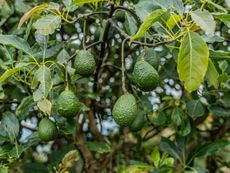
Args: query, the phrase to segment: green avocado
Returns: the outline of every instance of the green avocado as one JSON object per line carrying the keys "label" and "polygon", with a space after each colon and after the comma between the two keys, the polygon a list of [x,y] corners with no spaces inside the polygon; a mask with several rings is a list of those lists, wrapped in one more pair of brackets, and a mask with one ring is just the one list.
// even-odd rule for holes
{"label": "green avocado", "polygon": [[113,117],[116,123],[121,126],[128,126],[132,123],[136,116],[137,109],[137,105],[135,97],[131,94],[125,94],[121,96],[120,96],[116,102],[115,103],[112,112]]}
{"label": "green avocado", "polygon": [[56,126],[54,122],[46,118],[43,118],[39,123],[38,129],[38,133],[41,140],[45,141],[49,141],[55,139],[57,135],[57,130]]}
{"label": "green avocado", "polygon": [[157,85],[159,84],[160,80],[158,73],[154,68],[154,67],[147,62],[143,60],[140,60],[139,62],[138,60],[134,66],[134,69],[132,75],[133,82],[134,82],[137,87],[143,91],[150,91],[156,88]]}
{"label": "green avocado", "polygon": [[57,101],[57,109],[60,115],[66,117],[72,117],[76,116],[80,109],[80,105],[81,105],[78,99],[75,94],[71,91],[70,90],[66,90],[62,92],[59,97]]}
{"label": "green avocado", "polygon": [[138,113],[136,117],[130,126],[130,129],[135,132],[141,130],[144,125],[145,121],[144,116],[142,113]]}
{"label": "green avocado", "polygon": [[96,68],[96,63],[92,54],[88,51],[84,50],[80,50],[76,56],[75,59],[74,63],[74,67],[76,71],[76,73],[87,77],[93,74]]}

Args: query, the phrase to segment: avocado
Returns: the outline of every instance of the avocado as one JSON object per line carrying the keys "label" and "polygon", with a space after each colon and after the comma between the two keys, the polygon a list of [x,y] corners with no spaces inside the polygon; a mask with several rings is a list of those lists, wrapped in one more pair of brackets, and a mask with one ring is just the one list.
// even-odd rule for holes
{"label": "avocado", "polygon": [[55,139],[57,135],[57,129],[55,123],[47,118],[43,118],[39,123],[38,129],[38,133],[41,140],[45,141],[49,141]]}
{"label": "avocado", "polygon": [[120,96],[116,102],[115,103],[112,112],[113,117],[116,123],[121,126],[128,126],[132,123],[136,116],[137,109],[137,105],[135,97],[131,94],[125,94],[121,96]]}
{"label": "avocado", "polygon": [[81,105],[78,99],[73,92],[69,90],[66,90],[62,92],[59,97],[57,101],[57,109],[60,115],[66,117],[72,117],[76,116],[80,109],[80,105]]}
{"label": "avocado", "polygon": [[132,75],[133,82],[134,82],[137,87],[143,91],[150,91],[156,88],[157,85],[159,84],[160,80],[158,73],[154,68],[154,67],[147,62],[143,60],[142,60],[135,62],[134,69]]}
{"label": "avocado", "polygon": [[85,50],[80,50],[76,56],[75,59],[74,63],[74,67],[76,71],[76,73],[81,75],[87,77],[93,74],[96,68],[96,63],[93,56],[89,51]]}

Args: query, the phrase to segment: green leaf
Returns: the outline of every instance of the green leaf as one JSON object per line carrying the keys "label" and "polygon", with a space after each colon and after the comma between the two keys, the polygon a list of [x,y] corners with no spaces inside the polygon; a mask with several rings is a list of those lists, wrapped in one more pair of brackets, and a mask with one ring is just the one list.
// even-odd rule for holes
{"label": "green leaf", "polygon": [[214,61],[215,60],[219,61],[220,60],[226,60],[224,59],[229,60],[230,60],[230,52],[225,51],[221,50],[214,50],[210,49],[209,52],[210,53],[209,57]]}
{"label": "green leaf", "polygon": [[209,43],[220,42],[224,42],[225,38],[224,40],[224,37],[216,35],[212,36],[208,35],[210,36],[206,35],[202,37],[205,41],[205,42]]}
{"label": "green leaf", "polygon": [[22,69],[20,68],[11,68],[13,69],[9,69],[4,72],[1,76],[0,79],[0,83],[4,82],[4,81],[16,73]]}
{"label": "green leaf", "polygon": [[172,122],[176,124],[177,126],[181,125],[182,121],[184,117],[185,116],[183,112],[180,108],[176,107],[177,108],[174,108],[171,116]]}
{"label": "green leaf", "polygon": [[227,27],[230,28],[230,14],[220,13],[217,13],[213,14],[215,18],[220,20],[220,21],[224,22]]}
{"label": "green leaf", "polygon": [[33,108],[35,104],[33,100],[32,96],[26,96],[28,97],[24,97],[19,105],[16,110],[16,116],[21,120],[22,120],[28,117],[33,110]]}
{"label": "green leaf", "polygon": [[192,170],[188,170],[184,172],[186,173],[209,173],[209,171],[207,169],[198,167],[188,167]]}
{"label": "green leaf", "polygon": [[48,68],[44,65],[42,66],[35,72],[34,77],[32,83],[32,85],[31,83],[33,89],[36,88],[36,87],[40,81],[40,84],[38,89],[40,90],[39,93],[41,93],[44,98],[47,97],[49,91],[51,90],[52,86],[52,81],[50,69]]}
{"label": "green leaf", "polygon": [[43,4],[39,4],[41,5],[36,6],[24,14],[21,18],[19,22],[18,27],[19,28],[22,26],[25,21],[26,21],[36,13],[42,12],[43,10],[49,7],[49,4],[45,3]]}
{"label": "green leaf", "polygon": [[43,16],[34,23],[33,26],[39,31],[41,35],[49,35],[54,33],[56,29],[60,27],[61,21],[61,17],[56,15],[54,15],[48,14],[50,15]]}
{"label": "green leaf", "polygon": [[202,145],[199,149],[196,149],[198,150],[194,153],[193,158],[196,157],[206,157],[213,154],[219,150],[230,144],[230,142],[227,140],[219,140],[206,144]]}
{"label": "green leaf", "polygon": [[57,60],[55,60],[59,63],[63,63],[67,61],[70,57],[69,53],[65,50],[67,49],[62,49],[59,54],[58,53]]}
{"label": "green leaf", "polygon": [[48,99],[42,99],[44,100],[39,100],[37,104],[38,108],[45,114],[50,115],[51,113],[52,104],[51,103]]}
{"label": "green leaf", "polygon": [[179,75],[179,79],[184,82],[185,87],[188,92],[191,92],[197,90],[202,82],[207,70],[208,66],[208,59],[209,55],[208,46],[198,34],[194,32],[188,32],[184,37],[181,44],[179,49],[178,60],[177,70]]}
{"label": "green leaf", "polygon": [[131,37],[131,41],[132,41],[139,38],[143,36],[146,31],[148,31],[148,30],[153,24],[159,20],[160,20],[161,15],[163,15],[164,11],[160,9],[158,9],[154,11],[147,16],[141,25],[138,31],[135,35]]}
{"label": "green leaf", "polygon": [[211,112],[212,112],[214,116],[219,117],[229,117],[230,115],[230,109],[228,109],[224,107],[221,105],[210,105],[210,108],[209,108]]}
{"label": "green leaf", "polygon": [[159,113],[156,120],[155,119],[155,124],[159,126],[160,126],[166,123],[167,119],[167,117],[165,113],[166,112],[159,112]]}
{"label": "green leaf", "polygon": [[16,139],[16,135],[17,137],[19,133],[19,122],[17,118],[13,113],[9,112],[5,112],[4,114],[3,112],[3,117],[1,123],[3,125],[4,129],[8,134],[9,138],[11,142],[11,144],[12,142],[13,144]]}
{"label": "green leaf", "polygon": [[211,60],[212,59],[209,59],[209,63],[208,68],[206,75],[206,78],[209,86],[213,86],[217,89],[219,85],[219,80],[218,82],[219,75],[218,71],[217,71],[215,66]]}
{"label": "green leaf", "polygon": [[4,165],[0,165],[0,173],[8,173],[8,167],[7,167]]}
{"label": "green leaf", "polygon": [[186,103],[187,109],[187,111],[190,117],[192,117],[194,119],[198,117],[203,116],[205,111],[203,106],[201,102],[199,101],[201,100],[190,100]]}
{"label": "green leaf", "polygon": [[181,163],[182,161],[180,160],[182,160],[180,156],[179,152],[176,146],[173,142],[168,139],[164,137],[162,137],[161,140],[160,145],[160,149],[165,152],[169,154],[176,159],[178,159]]}
{"label": "green leaf", "polygon": [[154,167],[149,165],[143,164],[137,164],[135,165],[131,165],[125,168],[121,173],[143,173],[141,172],[145,173],[143,172],[148,172],[154,168]]}
{"label": "green leaf", "polygon": [[166,24],[169,29],[171,30],[178,24],[179,26],[180,24],[179,25],[178,23],[182,21],[183,17],[184,16],[174,13],[172,13]]}
{"label": "green leaf", "polygon": [[30,55],[32,55],[33,54],[31,50],[32,50],[29,45],[25,40],[14,35],[0,35],[0,44],[12,46],[20,50],[21,50],[26,53]]}
{"label": "green leaf", "polygon": [[156,148],[155,148],[151,155],[151,160],[155,167],[158,167],[160,160],[160,153],[158,149]]}
{"label": "green leaf", "polygon": [[136,22],[132,16],[128,13],[125,13],[125,22],[124,26],[126,30],[129,35],[134,35],[137,31],[137,26]]}
{"label": "green leaf", "polygon": [[102,143],[94,142],[87,141],[86,143],[85,141],[85,145],[92,151],[94,151],[101,154],[111,152],[111,147],[106,144]]}
{"label": "green leaf", "polygon": [[86,3],[95,3],[105,1],[107,2],[109,0],[73,0],[72,4],[70,5],[73,6],[78,6],[82,5]]}
{"label": "green leaf", "polygon": [[152,0],[152,2],[154,5],[158,5],[159,6],[164,10],[167,11],[165,10],[171,9],[178,12],[178,13],[182,15],[184,12],[184,8],[183,1],[181,0]]}
{"label": "green leaf", "polygon": [[200,26],[202,30],[204,30],[207,35],[214,35],[216,24],[212,15],[207,10],[201,11],[202,10],[198,10],[190,12],[192,18],[196,24]]}
{"label": "green leaf", "polygon": [[189,119],[186,119],[182,122],[181,127],[178,131],[178,133],[182,136],[188,136],[186,135],[190,134],[191,130],[191,125]]}

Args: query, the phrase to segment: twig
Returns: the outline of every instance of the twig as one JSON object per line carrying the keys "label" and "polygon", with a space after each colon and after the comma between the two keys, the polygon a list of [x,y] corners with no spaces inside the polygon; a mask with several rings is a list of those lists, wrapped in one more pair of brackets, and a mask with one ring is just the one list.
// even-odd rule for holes
{"label": "twig", "polygon": [[125,84],[125,72],[124,57],[124,48],[125,42],[129,39],[127,38],[125,39],[124,39],[122,43],[121,56],[121,60],[122,68],[121,66],[122,80],[122,89],[124,94],[128,93],[127,92],[127,90]]}
{"label": "twig", "polygon": [[98,41],[97,41],[87,46],[86,45],[86,50],[94,46],[95,46],[100,44],[104,41],[100,40]]}

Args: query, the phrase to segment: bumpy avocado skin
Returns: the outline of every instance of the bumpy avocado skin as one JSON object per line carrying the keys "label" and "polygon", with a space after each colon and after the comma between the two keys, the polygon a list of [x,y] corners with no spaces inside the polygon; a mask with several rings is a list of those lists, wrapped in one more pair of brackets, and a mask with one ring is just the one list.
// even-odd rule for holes
{"label": "bumpy avocado skin", "polygon": [[136,117],[130,126],[130,129],[135,132],[136,132],[140,130],[141,130],[144,125],[145,121],[144,119],[144,115],[140,113],[138,113]]}
{"label": "bumpy avocado skin", "polygon": [[118,98],[118,99],[115,103],[113,108],[112,113],[114,119],[117,124],[124,127],[128,126],[132,123],[136,116],[137,109],[137,105],[135,97],[131,94],[125,94]]}
{"label": "bumpy avocado skin", "polygon": [[92,54],[88,51],[84,50],[80,50],[76,56],[75,59],[74,63],[74,67],[76,71],[76,73],[86,77],[92,75],[94,72],[96,68],[96,63]]}
{"label": "bumpy avocado skin", "polygon": [[140,60],[139,62],[138,60],[134,66],[134,69],[132,74],[133,80],[137,87],[142,90],[145,91],[150,91],[156,88],[156,87],[159,83],[160,79],[159,78],[158,72],[155,70],[153,66],[152,66],[147,62],[143,60]]}
{"label": "bumpy avocado skin", "polygon": [[57,130],[56,126],[54,122],[46,118],[43,118],[40,122],[38,128],[38,133],[41,140],[45,141],[49,141],[55,139],[57,135]]}
{"label": "bumpy avocado skin", "polygon": [[57,109],[60,115],[66,117],[72,117],[76,116],[80,109],[80,103],[78,99],[73,92],[69,90],[66,90],[62,92],[59,97],[57,101]]}

